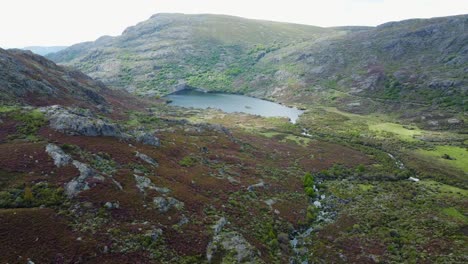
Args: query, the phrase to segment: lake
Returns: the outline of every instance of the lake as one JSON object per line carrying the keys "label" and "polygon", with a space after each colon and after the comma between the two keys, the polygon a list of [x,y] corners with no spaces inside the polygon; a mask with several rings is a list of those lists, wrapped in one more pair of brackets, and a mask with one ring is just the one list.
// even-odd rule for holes
{"label": "lake", "polygon": [[286,117],[290,119],[292,123],[295,123],[298,118],[304,111],[294,108],[287,107],[277,103],[251,97],[240,95],[221,93],[210,93],[194,90],[182,90],[164,97],[172,101],[169,105],[172,105],[189,108],[191,107],[204,109],[209,108],[216,108],[228,113],[240,112],[267,117]]}

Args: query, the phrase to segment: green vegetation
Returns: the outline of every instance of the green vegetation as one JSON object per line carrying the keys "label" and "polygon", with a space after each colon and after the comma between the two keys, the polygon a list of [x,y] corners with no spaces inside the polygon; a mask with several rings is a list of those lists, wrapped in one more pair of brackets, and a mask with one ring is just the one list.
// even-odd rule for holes
{"label": "green vegetation", "polygon": [[395,134],[399,139],[410,141],[414,141],[415,136],[420,136],[422,131],[417,128],[411,127],[410,127],[394,123],[380,123],[376,124],[373,124],[369,125],[369,129],[372,131],[382,132],[386,132]]}
{"label": "green vegetation", "polygon": [[180,165],[184,167],[193,167],[197,162],[198,164],[198,159],[195,157],[191,156],[187,156],[185,157],[179,161],[179,165]]}
{"label": "green vegetation", "polygon": [[25,139],[31,141],[38,141],[37,133],[41,127],[46,124],[46,120],[42,112],[35,110],[29,110],[12,107],[2,107],[0,113],[5,113],[9,116],[14,120],[19,122],[19,124],[16,128],[17,134],[8,136],[12,139]]}
{"label": "green vegetation", "polygon": [[314,179],[312,174],[309,172],[304,175],[304,181],[303,183],[304,189],[307,195],[312,198],[315,197],[314,185],[315,185]]}
{"label": "green vegetation", "polygon": [[32,207],[45,206],[50,207],[59,206],[63,204],[65,200],[65,197],[63,193],[63,189],[59,188],[55,188],[50,186],[46,183],[39,183],[32,186],[33,187],[27,186],[23,188],[13,188],[6,190],[0,191],[0,208],[13,208]]}
{"label": "green vegetation", "polygon": [[12,106],[10,106],[0,105],[0,114],[5,113],[14,112],[12,111],[17,111],[18,109],[18,107]]}
{"label": "green vegetation", "polygon": [[457,210],[456,208],[450,207],[451,208],[446,208],[442,210],[445,214],[461,221],[468,223],[468,218]]}
{"label": "green vegetation", "polygon": [[[466,173],[468,173],[468,150],[465,148],[454,146],[437,146],[431,150],[419,149],[416,152],[416,154],[421,156],[426,157],[435,162],[436,162],[463,170]],[[448,155],[449,159],[446,158]]]}
{"label": "green vegetation", "polygon": [[40,112],[36,110],[33,111],[25,113],[19,113],[14,115],[13,118],[18,121],[22,122],[22,123],[18,129],[18,132],[24,135],[28,136],[32,136],[36,134],[39,128],[43,126],[44,125],[46,121],[43,114]]}
{"label": "green vegetation", "polygon": [[468,190],[449,185],[441,183],[431,180],[424,180],[419,182],[419,184],[423,185],[431,190],[436,193],[442,196],[457,197],[468,197]]}

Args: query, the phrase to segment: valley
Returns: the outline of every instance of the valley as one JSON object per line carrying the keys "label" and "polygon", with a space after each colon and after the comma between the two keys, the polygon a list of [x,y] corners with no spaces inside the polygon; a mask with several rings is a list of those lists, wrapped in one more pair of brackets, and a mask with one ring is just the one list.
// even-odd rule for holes
{"label": "valley", "polygon": [[115,37],[104,36],[94,42],[80,43],[44,57],[22,50],[0,50],[0,261],[7,263],[397,263],[467,263],[468,205],[468,136],[466,123],[468,35],[462,28],[468,21],[468,15],[387,23],[377,27],[324,28],[216,15],[157,14]]}

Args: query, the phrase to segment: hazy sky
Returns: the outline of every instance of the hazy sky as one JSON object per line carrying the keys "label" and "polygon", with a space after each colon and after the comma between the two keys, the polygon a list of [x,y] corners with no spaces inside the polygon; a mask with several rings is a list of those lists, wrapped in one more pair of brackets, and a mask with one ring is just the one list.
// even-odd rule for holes
{"label": "hazy sky", "polygon": [[127,27],[149,18],[152,14],[164,12],[193,13],[207,13],[226,14],[251,18],[290,22],[323,26],[364,25],[373,26],[386,22],[414,18],[423,18],[463,14],[468,14],[468,0],[229,0],[78,0],[0,0],[1,7],[0,16],[0,47],[6,48],[39,45],[49,46],[54,45],[69,45],[85,41],[94,40],[103,35],[118,35]]}

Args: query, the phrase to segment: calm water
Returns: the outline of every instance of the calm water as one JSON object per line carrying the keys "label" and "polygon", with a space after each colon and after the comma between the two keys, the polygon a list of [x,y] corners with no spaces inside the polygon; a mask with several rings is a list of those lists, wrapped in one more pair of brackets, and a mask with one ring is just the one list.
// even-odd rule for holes
{"label": "calm water", "polygon": [[216,108],[228,113],[240,112],[267,117],[286,117],[290,119],[292,123],[295,123],[298,118],[304,111],[294,108],[290,108],[276,103],[241,95],[218,93],[208,93],[192,90],[183,90],[165,97],[173,101],[169,104],[183,107],[204,108],[202,109],[211,108]]}

